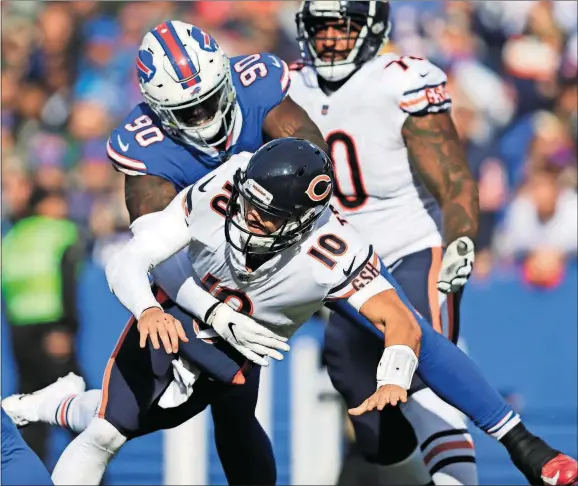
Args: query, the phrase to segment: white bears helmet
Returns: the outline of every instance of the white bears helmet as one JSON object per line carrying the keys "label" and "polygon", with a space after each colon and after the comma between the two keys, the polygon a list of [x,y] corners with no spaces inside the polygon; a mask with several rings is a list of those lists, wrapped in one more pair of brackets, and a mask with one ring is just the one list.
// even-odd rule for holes
{"label": "white bears helmet", "polygon": [[217,146],[225,141],[232,131],[237,108],[236,97],[230,70],[229,60],[212,37],[196,26],[178,21],[165,21],[146,34],[140,47],[136,63],[140,89],[148,105],[159,117],[165,130],[173,137],[185,143],[204,148]]}

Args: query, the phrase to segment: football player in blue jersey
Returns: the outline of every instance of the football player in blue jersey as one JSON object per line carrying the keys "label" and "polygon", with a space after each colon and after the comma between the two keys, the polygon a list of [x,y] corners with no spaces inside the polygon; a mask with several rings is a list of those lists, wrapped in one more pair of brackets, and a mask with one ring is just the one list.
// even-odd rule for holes
{"label": "football player in blue jersey", "polygon": [[[165,21],[146,34],[138,52],[136,64],[140,87],[145,102],[139,104],[112,133],[107,144],[107,153],[115,168],[125,174],[125,199],[131,222],[142,216],[164,209],[180,190],[192,184],[227,160],[231,155],[244,151],[254,152],[268,139],[295,136],[310,140],[322,148],[326,147],[323,136],[304,110],[287,96],[290,83],[288,65],[275,55],[265,52],[229,58],[210,35],[196,26],[178,21]],[[230,484],[274,484],[276,479],[275,463],[270,442],[254,414],[258,391],[259,372],[257,367],[241,392],[238,388],[230,398],[243,405],[230,407],[226,400],[212,406],[217,448]]]}
{"label": "football player in blue jersey", "polygon": [[[232,155],[244,151],[254,152],[268,139],[292,136],[303,137],[326,149],[323,136],[304,110],[287,96],[290,82],[287,64],[276,56],[266,52],[230,58],[226,56],[212,37],[197,26],[177,21],[165,21],[145,35],[137,55],[136,66],[140,88],[144,98],[112,133],[107,143],[107,153],[115,168],[125,174],[125,199],[131,223],[141,217],[164,209],[180,190],[194,183],[224,162]],[[242,387],[234,387],[211,404],[217,449],[229,484],[274,484],[276,480],[275,462],[270,442],[255,416],[259,379],[259,368],[255,367]],[[233,360],[213,371],[225,381],[238,370]],[[227,313],[235,312],[227,306]]]}
{"label": "football player in blue jersey", "polygon": [[16,426],[2,408],[1,427],[1,474],[2,484],[7,485],[52,485],[53,483],[48,472],[40,459],[28,446],[16,428]]}
{"label": "football player in blue jersey", "polygon": [[303,137],[326,149],[323,136],[304,110],[287,96],[290,83],[289,71],[285,62],[275,55],[266,52],[228,58],[212,37],[196,26],[178,21],[165,21],[145,35],[137,56],[136,65],[140,86],[145,102],[139,104],[112,133],[107,144],[107,152],[115,168],[126,175],[125,196],[131,222],[143,215],[163,209],[181,189],[195,182],[221,164],[231,155],[244,151],[254,152],[268,139],[292,136]]}

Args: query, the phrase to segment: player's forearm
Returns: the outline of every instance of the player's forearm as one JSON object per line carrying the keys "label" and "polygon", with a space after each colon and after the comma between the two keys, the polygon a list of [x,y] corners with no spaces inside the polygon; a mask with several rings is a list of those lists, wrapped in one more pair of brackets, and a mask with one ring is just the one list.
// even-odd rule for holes
{"label": "player's forearm", "polygon": [[143,311],[152,307],[161,307],[156,300],[151,290],[147,273],[153,264],[152,260],[140,247],[138,239],[133,238],[125,247],[113,256],[106,266],[106,276],[110,290],[119,300],[134,316],[138,320]]}
{"label": "player's forearm", "polygon": [[317,127],[315,125],[311,126],[303,126],[296,130],[293,136],[307,140],[311,141],[329,155],[329,149],[326,141]]}
{"label": "player's forearm", "polygon": [[387,311],[387,315],[383,317],[385,344],[386,348],[395,345],[402,345],[411,348],[415,355],[419,357],[421,338],[421,330],[414,316],[401,301],[389,306]]}
{"label": "player's forearm", "polygon": [[[474,181],[465,179],[459,183],[459,188],[454,189],[459,195],[454,198],[439,201],[442,213],[443,235],[445,246],[460,237],[466,236],[475,241],[478,231],[478,223],[479,217],[477,184]],[[464,178],[468,177],[464,174]]]}
{"label": "player's forearm", "polygon": [[394,384],[400,386],[406,390],[410,388],[414,373],[417,368],[421,345],[421,328],[411,312],[398,296],[395,290],[391,289],[377,295],[369,301],[364,313],[375,326],[383,329],[385,340],[385,348],[377,369],[376,378],[378,386]]}
{"label": "player's forearm", "polygon": [[[401,300],[395,290],[390,285],[388,289],[383,290],[369,299],[359,308],[359,312],[370,321],[373,325],[384,333],[386,347],[397,345],[407,346],[414,352],[416,356],[419,356],[421,337],[421,329],[415,318],[411,312]],[[386,281],[382,276],[378,276],[370,285],[380,281]]]}
{"label": "player's forearm", "polygon": [[190,272],[190,263],[183,260],[180,255],[176,255],[156,267],[151,273],[156,284],[160,286],[174,302],[184,310],[200,319],[201,321],[205,321],[209,310],[219,301],[195,282]]}
{"label": "player's forearm", "polygon": [[159,307],[151,291],[148,278],[148,274],[154,267],[168,259],[188,244],[191,237],[181,202],[186,193],[188,187],[162,211],[140,217],[130,226],[134,236],[111,260],[107,266],[106,271],[107,279],[111,290],[126,308],[130,310],[137,319],[146,308]]}
{"label": "player's forearm", "polygon": [[464,149],[448,112],[439,114],[431,114],[421,117],[409,116],[403,127],[402,132],[407,148],[410,160],[418,175],[426,187],[438,202],[442,211],[444,243],[448,244],[462,236],[467,236],[474,240],[478,231],[478,218],[479,210],[477,185],[469,170]]}

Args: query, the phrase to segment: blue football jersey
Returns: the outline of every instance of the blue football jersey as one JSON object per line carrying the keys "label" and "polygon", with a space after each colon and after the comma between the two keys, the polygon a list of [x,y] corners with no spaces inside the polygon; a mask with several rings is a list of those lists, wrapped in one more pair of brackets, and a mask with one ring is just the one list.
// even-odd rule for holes
{"label": "blue football jersey", "polygon": [[151,175],[162,177],[172,182],[178,191],[194,183],[218,166],[231,155],[245,151],[254,152],[263,144],[262,126],[266,115],[284,99],[288,92],[290,84],[289,70],[285,62],[275,55],[268,53],[260,53],[247,56],[238,56],[230,59],[230,66],[237,99],[238,108],[233,129],[225,151],[209,148],[204,150],[174,140],[165,132],[159,119],[146,103],[139,103],[112,133],[107,143],[107,153],[116,169],[130,176]]}

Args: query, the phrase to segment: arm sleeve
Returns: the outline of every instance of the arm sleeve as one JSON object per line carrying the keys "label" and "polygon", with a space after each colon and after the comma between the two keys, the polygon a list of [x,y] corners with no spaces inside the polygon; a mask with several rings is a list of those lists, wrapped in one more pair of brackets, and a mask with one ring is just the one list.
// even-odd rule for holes
{"label": "arm sleeve", "polygon": [[138,319],[144,310],[153,307],[160,307],[151,290],[147,273],[157,265],[170,257],[188,244],[191,239],[191,234],[188,226],[189,210],[192,206],[191,201],[187,201],[187,195],[191,188],[186,188],[178,194],[175,198],[163,211],[146,215],[135,220],[131,226],[133,237],[109,262],[106,268],[106,276],[110,289],[127,309]]}
{"label": "arm sleeve", "polygon": [[191,263],[185,252],[181,251],[176,255],[161,263],[151,271],[155,283],[163,289],[173,302],[186,311],[200,319],[205,322],[208,311],[219,301],[208,292],[202,288],[200,282],[196,281],[191,272]]}

